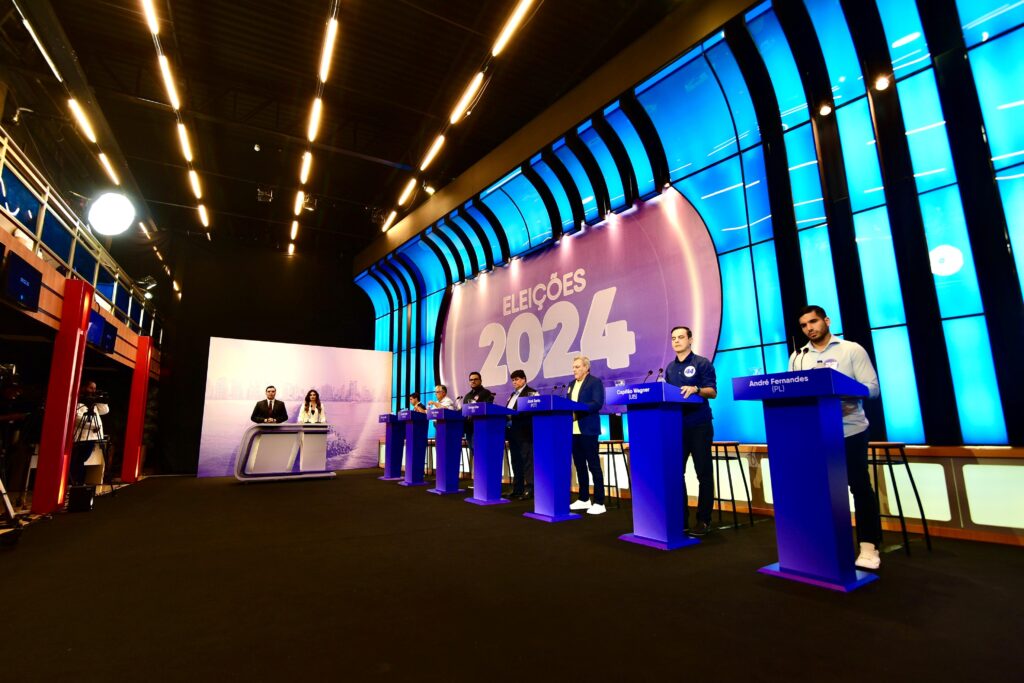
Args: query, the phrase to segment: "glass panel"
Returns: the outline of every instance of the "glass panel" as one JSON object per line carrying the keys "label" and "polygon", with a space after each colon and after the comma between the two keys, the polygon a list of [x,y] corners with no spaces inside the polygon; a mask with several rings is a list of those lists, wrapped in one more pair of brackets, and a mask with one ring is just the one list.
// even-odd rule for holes
{"label": "glass panel", "polygon": [[988,40],[990,37],[1017,27],[1024,23],[1024,3],[1012,0],[957,0],[957,5],[965,41],[969,47]]}
{"label": "glass panel", "polygon": [[907,443],[924,443],[925,439],[908,333],[905,325],[878,330],[872,330],[883,411],[885,417],[887,436],[889,440]]}
{"label": "glass panel", "polygon": [[733,158],[680,181],[674,185],[696,209],[707,226],[719,253],[739,248],[748,244],[747,217],[739,159]]}
{"label": "glass panel", "polygon": [[662,141],[668,163],[670,177],[674,179],[692,173],[737,152],[736,133],[725,99],[708,63],[703,59],[689,62],[648,90],[638,95],[638,100],[648,113]]}
{"label": "glass panel", "polygon": [[756,316],[751,315],[751,303],[755,301],[755,288],[749,249],[740,249],[719,257],[723,295],[721,328],[718,349],[729,349],[757,345],[761,343]]}
{"label": "glass panel", "polygon": [[428,400],[433,400],[433,396],[432,392],[438,381],[436,377],[434,366],[434,344],[426,344],[418,349],[420,365],[420,371],[417,386],[413,388],[420,393],[420,398],[424,403]]}
{"label": "glass panel", "polygon": [[837,106],[865,94],[865,88],[858,57],[839,0],[804,0],[824,55],[834,100]]}
{"label": "glass panel", "polygon": [[1005,425],[991,353],[988,332],[983,315],[944,321],[943,326],[950,362],[956,399],[964,443],[1001,445],[1008,443]]}
{"label": "glass panel", "polygon": [[574,226],[571,204],[564,187],[548,164],[537,155],[531,162],[532,167],[554,197],[558,209],[562,229],[565,233],[573,230]]}
{"label": "glass panel", "polygon": [[452,213],[445,220],[449,223],[449,227],[456,229],[466,236],[475,254],[477,261],[477,266],[479,271],[485,270],[488,266],[488,254],[479,236],[469,223],[456,213]]}
{"label": "glass panel", "polygon": [[744,443],[765,443],[763,410],[760,401],[734,401],[730,383],[723,379],[764,373],[762,357],[760,347],[718,353],[715,355],[714,362],[721,389],[716,399],[712,403],[714,418],[715,438],[719,440],[737,440]]}
{"label": "glass panel", "polygon": [[897,86],[918,193],[957,182],[942,110],[933,71],[930,69],[899,82]]}
{"label": "glass panel", "polygon": [[430,343],[435,342],[436,328],[445,291],[440,291],[425,298],[422,302],[422,307],[421,311],[423,330],[421,337],[424,343]]}
{"label": "glass panel", "polygon": [[[637,183],[639,196],[646,197],[653,194],[656,190],[652,166],[642,142],[633,125],[617,103],[605,110],[605,119],[619,138],[626,149]],[[564,213],[562,213],[564,225]]]}
{"label": "glass panel", "polygon": [[390,350],[390,314],[388,314],[376,319],[375,324],[375,342],[374,349],[380,351],[385,351]]}
{"label": "glass panel", "polygon": [[777,98],[784,129],[792,127],[809,119],[808,109],[801,78],[790,49],[783,32],[773,11],[768,10],[754,18],[747,17],[748,27],[768,70]]}
{"label": "glass panel", "polygon": [[753,247],[754,270],[761,327],[762,343],[785,342],[785,315],[782,305],[777,262],[774,242],[764,242]]}
{"label": "glass panel", "polygon": [[778,373],[788,371],[788,363],[790,350],[786,343],[769,345],[764,347],[764,355],[766,363],[766,373]]}
{"label": "glass panel", "polygon": [[887,210],[884,207],[853,215],[857,247],[863,278],[866,302],[870,324],[872,328],[906,324],[906,319]]}
{"label": "glass panel", "polygon": [[503,185],[502,189],[512,200],[526,222],[529,233],[529,240],[531,247],[536,247],[552,238],[552,220],[543,199],[532,182],[519,172]]}
{"label": "glass panel", "polygon": [[442,220],[437,223],[435,227],[435,231],[446,237],[451,246],[454,248],[462,264],[464,277],[471,277],[476,274],[472,272],[472,263],[467,250],[461,238],[446,222]]}
{"label": "glass panel", "polygon": [[968,53],[982,109],[986,134],[993,157],[998,168],[1024,160],[1024,126],[1020,124],[1024,111],[1024,30],[1018,30],[999,39],[981,45]]}
{"label": "glass panel", "polygon": [[881,173],[867,99],[863,98],[835,111],[840,134],[840,139],[846,172],[851,207],[854,212],[885,204],[885,197]]}
{"label": "glass panel", "polygon": [[34,236],[36,227],[36,222],[41,204],[39,200],[13,172],[8,165],[4,165],[0,173],[0,201],[9,214],[26,227]]}
{"label": "glass panel", "polygon": [[746,82],[727,44],[721,42],[708,49],[706,48],[705,54],[719,80],[729,105],[738,135],[740,147],[744,149],[760,143],[761,139],[755,112]]}
{"label": "glass panel", "polygon": [[427,229],[427,234],[431,239],[433,243],[441,252],[443,257],[448,264],[449,269],[453,282],[461,281],[465,276],[459,261],[453,254],[452,250],[440,235],[431,235],[436,231],[436,227],[432,227]]}
{"label": "glass panel", "polygon": [[1024,291],[1024,172],[1018,167],[1017,172],[1002,174],[996,176],[1002,199],[1010,242],[1022,291]]}
{"label": "glass panel", "polygon": [[786,146],[796,219],[798,229],[809,227],[826,221],[818,164],[811,127],[806,125],[785,134],[784,141]]}
{"label": "glass panel", "polygon": [[44,215],[42,233],[42,242],[48,246],[52,251],[66,263],[69,261],[70,257],[73,239],[72,235],[63,225],[55,215],[47,211]]}
{"label": "glass panel", "polygon": [[98,268],[98,274],[96,282],[96,292],[101,295],[108,301],[113,303],[114,299],[114,295],[115,279],[113,275],[103,267]]}
{"label": "glass panel", "polygon": [[123,282],[118,281],[114,290],[115,302],[116,308],[126,313],[130,312],[129,311],[130,296]]}
{"label": "glass panel", "polygon": [[572,151],[568,148],[563,140],[559,140],[553,147],[553,152],[566,168],[576,185],[582,201],[585,221],[591,223],[598,219],[596,201],[591,183],[584,169]]}
{"label": "glass panel", "polygon": [[414,264],[424,281],[425,293],[431,293],[444,289],[447,283],[443,267],[434,251],[429,247],[417,236],[397,251]]}
{"label": "glass panel", "polygon": [[612,210],[620,209],[625,206],[625,199],[623,181],[613,156],[605,143],[594,129],[591,123],[587,122],[578,128],[577,132],[581,140],[596,160],[602,174],[609,197],[609,205]]}
{"label": "glass panel", "polygon": [[[522,215],[510,197],[500,190],[492,188],[488,193],[481,196],[481,202],[486,205],[496,217],[508,240],[511,256],[515,256],[530,249],[530,237],[528,228]],[[596,216],[596,204],[592,203],[595,209]]]}
{"label": "glass panel", "polygon": [[928,246],[932,272],[939,301],[942,318],[983,313],[983,308],[974,263],[958,188],[954,186],[923,195],[919,198]]}
{"label": "glass panel", "polygon": [[831,331],[838,336],[842,334],[841,314],[839,306],[827,226],[822,225],[799,233],[803,269],[807,292],[815,300],[807,302],[811,305],[817,305],[823,308],[831,321]]}
{"label": "glass panel", "polygon": [[86,281],[92,284],[95,276],[96,266],[96,260],[88,250],[85,245],[79,242],[74,252],[73,265],[74,270]]}
{"label": "glass panel", "polygon": [[890,52],[894,71],[897,78],[927,66],[930,56],[920,20],[915,0],[876,0]]}
{"label": "glass panel", "polygon": [[486,236],[492,256],[492,262],[496,265],[504,263],[505,261],[502,255],[501,246],[497,234],[496,229],[478,208],[474,206],[472,202],[468,202],[463,208],[466,212],[477,224],[483,231]]}
{"label": "glass panel", "polygon": [[771,211],[763,155],[763,147],[759,145],[744,152],[742,158],[750,233],[750,242],[757,243],[773,237],[773,229]]}

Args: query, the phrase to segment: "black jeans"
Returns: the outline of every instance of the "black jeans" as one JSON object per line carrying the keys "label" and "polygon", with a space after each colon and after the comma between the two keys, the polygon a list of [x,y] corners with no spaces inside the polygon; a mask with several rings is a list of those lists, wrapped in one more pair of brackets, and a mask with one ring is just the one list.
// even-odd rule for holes
{"label": "black jeans", "polygon": [[881,547],[882,533],[878,502],[871,484],[867,463],[868,432],[866,431],[844,438],[847,473],[849,488],[854,500],[856,523],[856,531],[858,542],[873,543],[877,549]]}
{"label": "black jeans", "polygon": [[683,466],[684,478],[683,483],[684,527],[688,528],[689,513],[685,477],[685,471],[687,458],[692,456],[699,483],[698,500],[696,520],[710,525],[714,500],[714,487],[712,449],[714,431],[712,422],[707,423],[684,427],[683,433]]}
{"label": "black jeans", "polygon": [[594,488],[594,504],[604,505],[604,483],[598,451],[598,435],[581,435],[573,434],[572,439],[572,453],[579,489],[578,499],[583,501],[590,500],[588,469],[593,480]]}
{"label": "black jeans", "polygon": [[532,440],[520,440],[509,436],[508,440],[513,478],[513,494],[522,493],[531,486],[533,479],[533,445]]}
{"label": "black jeans", "polygon": [[85,462],[90,458],[96,442],[94,441],[78,441],[73,443],[69,467],[70,483],[73,485],[79,485],[84,483],[86,474]]}

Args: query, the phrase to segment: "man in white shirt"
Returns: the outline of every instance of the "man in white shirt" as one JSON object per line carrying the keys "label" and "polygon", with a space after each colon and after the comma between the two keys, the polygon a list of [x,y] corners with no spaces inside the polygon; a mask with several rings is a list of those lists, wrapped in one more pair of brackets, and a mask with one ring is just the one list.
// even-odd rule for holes
{"label": "man in white shirt", "polygon": [[98,442],[104,442],[104,436],[101,416],[109,413],[109,407],[105,402],[101,402],[102,396],[97,391],[97,384],[91,380],[83,384],[80,392],[75,421],[74,440],[70,465],[70,480],[72,484],[81,484],[85,482],[86,467],[85,463],[91,456]]}
{"label": "man in white shirt", "polygon": [[447,386],[439,384],[435,388],[435,400],[427,401],[427,406],[431,408],[442,408],[450,410],[455,410],[456,408],[454,401],[447,394]]}
{"label": "man in white shirt", "polygon": [[[854,499],[856,518],[856,531],[861,551],[855,565],[868,569],[879,569],[882,534],[878,505],[867,469],[868,428],[869,424],[863,409],[862,400],[843,400],[842,409],[848,483]],[[799,314],[799,325],[809,341],[805,346],[792,354],[789,363],[790,371],[808,370],[818,368],[831,368],[865,385],[868,389],[870,398],[877,398],[880,394],[878,378],[867,352],[857,343],[837,338],[830,333],[830,320],[820,306],[811,305],[803,308]]]}

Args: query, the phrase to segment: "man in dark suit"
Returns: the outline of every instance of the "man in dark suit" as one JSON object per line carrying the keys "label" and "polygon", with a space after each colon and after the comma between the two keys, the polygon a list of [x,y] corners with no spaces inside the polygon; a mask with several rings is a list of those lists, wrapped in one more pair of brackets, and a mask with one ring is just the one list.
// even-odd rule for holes
{"label": "man in dark suit", "polygon": [[266,400],[260,401],[255,405],[251,418],[254,423],[270,423],[270,424],[286,422],[288,417],[286,409],[283,402],[276,400],[276,389],[273,385],[266,388]]}
{"label": "man in dark suit", "polygon": [[[568,388],[568,397],[572,400],[587,405],[587,410],[573,413],[572,455],[579,486],[578,500],[570,505],[571,510],[586,510],[587,514],[598,515],[606,512],[604,501],[604,483],[598,451],[598,438],[600,434],[600,410],[604,404],[604,389],[600,380],[590,374],[590,360],[585,356],[578,356],[573,359],[572,367],[574,378]],[[594,483],[593,503],[590,499],[588,469]]]}
{"label": "man in dark suit", "polygon": [[[509,497],[527,500],[532,498],[533,462],[532,422],[530,415],[513,415],[507,425],[506,435],[509,446],[513,476],[513,487]],[[517,402],[520,397],[539,395],[537,391],[527,385],[525,372],[520,369],[512,372],[510,376],[514,390],[507,403],[507,408],[516,409]]]}

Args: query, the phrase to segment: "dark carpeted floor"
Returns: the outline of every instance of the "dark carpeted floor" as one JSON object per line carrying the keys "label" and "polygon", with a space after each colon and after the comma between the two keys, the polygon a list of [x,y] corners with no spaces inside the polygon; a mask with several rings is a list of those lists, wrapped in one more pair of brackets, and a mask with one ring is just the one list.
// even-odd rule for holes
{"label": "dark carpeted floor", "polygon": [[485,508],[376,480],[377,472],[343,472],[336,480],[244,485],[226,479],[154,478],[99,500],[92,514],[64,514],[28,527],[17,546],[0,553],[2,584],[0,678],[7,681],[64,680],[529,680],[580,681],[613,678],[729,681],[744,680],[956,681],[1020,675],[1019,637],[1023,627],[1024,551],[1015,548],[937,539],[931,555],[917,542],[909,559],[900,551],[884,555],[880,581],[849,595],[756,574],[756,568],[774,561],[774,524],[719,531],[701,545],[668,553],[620,542],[616,537],[631,530],[629,507],[555,526],[522,518],[526,503]]}

